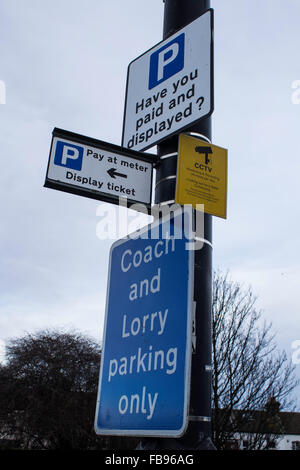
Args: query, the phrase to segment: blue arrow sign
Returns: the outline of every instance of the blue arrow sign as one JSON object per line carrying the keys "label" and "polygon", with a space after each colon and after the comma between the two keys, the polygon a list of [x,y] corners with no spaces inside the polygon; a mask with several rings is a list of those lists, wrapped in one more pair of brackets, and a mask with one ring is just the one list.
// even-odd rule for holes
{"label": "blue arrow sign", "polygon": [[95,423],[95,433],[106,435],[134,435],[179,437],[186,430],[189,401],[191,348],[193,284],[193,268],[194,252],[187,249],[190,238],[185,236],[186,217],[179,213],[170,219],[148,226],[143,230],[115,243],[111,247],[104,337]]}

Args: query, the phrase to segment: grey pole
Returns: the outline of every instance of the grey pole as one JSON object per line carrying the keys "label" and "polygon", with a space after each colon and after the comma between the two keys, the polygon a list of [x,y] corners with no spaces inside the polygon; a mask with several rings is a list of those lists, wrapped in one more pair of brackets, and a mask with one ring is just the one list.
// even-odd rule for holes
{"label": "grey pole", "polygon": [[[211,319],[212,297],[212,216],[204,214],[204,237],[206,241],[202,249],[195,252],[194,291],[194,300],[196,304],[195,326],[196,340],[196,350],[192,356],[191,388],[189,422],[188,428],[184,436],[178,439],[144,439],[137,448],[144,449],[215,449],[211,439]],[[155,204],[167,203],[174,204],[175,194],[177,165],[178,135],[176,135],[158,145],[159,164],[157,170],[155,197]],[[164,0],[164,16],[163,39],[167,38],[206,12],[210,7],[210,0]],[[201,120],[184,132],[192,132],[201,139],[210,142],[211,138],[211,118],[209,117]]]}

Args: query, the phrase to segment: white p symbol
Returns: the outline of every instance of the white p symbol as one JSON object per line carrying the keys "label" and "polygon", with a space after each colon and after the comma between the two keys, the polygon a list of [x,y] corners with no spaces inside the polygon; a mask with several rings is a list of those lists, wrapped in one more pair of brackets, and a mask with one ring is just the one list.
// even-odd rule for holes
{"label": "white p symbol", "polygon": [[79,156],[79,152],[78,149],[75,148],[70,146],[64,145],[63,149],[62,158],[62,162],[61,160],[62,165],[67,165],[67,160],[69,159],[73,160],[77,160]]}
{"label": "white p symbol", "polygon": [[4,81],[0,80],[0,104],[6,104],[6,90],[5,83]]}
{"label": "white p symbol", "polygon": [[179,45],[176,41],[170,45],[170,46],[159,53],[158,60],[158,64],[157,81],[160,81],[164,76],[164,68],[178,56],[179,50]]}

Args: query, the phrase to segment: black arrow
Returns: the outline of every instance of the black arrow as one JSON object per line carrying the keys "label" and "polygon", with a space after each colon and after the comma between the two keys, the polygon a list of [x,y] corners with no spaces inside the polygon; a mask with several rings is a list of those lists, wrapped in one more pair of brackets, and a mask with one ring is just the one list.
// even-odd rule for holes
{"label": "black arrow", "polygon": [[127,178],[127,175],[126,174],[118,173],[115,168],[111,168],[110,170],[107,170],[107,172],[112,178],[116,178],[118,176],[123,178]]}

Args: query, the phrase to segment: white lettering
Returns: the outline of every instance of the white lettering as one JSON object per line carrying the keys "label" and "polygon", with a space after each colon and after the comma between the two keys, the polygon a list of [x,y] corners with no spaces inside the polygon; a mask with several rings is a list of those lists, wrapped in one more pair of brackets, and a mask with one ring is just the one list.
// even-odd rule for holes
{"label": "white lettering", "polygon": [[2,80],[0,80],[0,104],[6,104],[6,89],[5,82]]}
{"label": "white lettering", "polygon": [[150,393],[148,393],[148,400],[150,412],[146,419],[150,420],[152,418],[154,411],[158,395],[158,393],[155,393],[153,401]]}
{"label": "white lettering", "polygon": [[292,363],[295,364],[300,364],[300,340],[294,340],[292,344],[292,349],[296,349],[295,350],[292,355]]}
{"label": "white lettering", "polygon": [[122,337],[124,338],[129,336],[130,335],[129,332],[126,332],[126,320],[127,316],[125,314],[123,318],[123,322]]}
{"label": "white lettering", "polygon": [[[124,414],[127,412],[128,406],[128,399],[126,395],[124,395],[120,398],[119,403],[119,413],[123,415]],[[122,402],[124,402],[124,405],[122,405]]]}
{"label": "white lettering", "polygon": [[126,356],[120,358],[119,360],[115,358],[110,360],[109,364],[108,381],[109,383],[115,375],[121,376],[129,374],[134,374],[145,373],[158,370],[164,371],[166,374],[170,375],[174,374],[177,368],[177,347],[173,348],[169,348],[166,352],[162,349],[153,351],[153,347],[151,344],[148,350],[143,350],[140,346],[137,350],[137,354],[126,357]]}
{"label": "white lettering", "polygon": [[159,241],[155,244],[154,249],[154,255],[156,258],[160,258],[162,256],[163,252],[163,251],[162,249],[159,253],[158,251],[158,247],[163,245],[163,242],[161,241]]}
{"label": "white lettering", "polygon": [[112,380],[111,379],[111,377],[115,376],[116,372],[117,374],[118,366],[118,361],[115,359],[111,359],[109,365],[109,374],[108,381]]}
{"label": "white lettering", "polygon": [[141,280],[139,283],[139,288],[138,290],[138,285],[137,283],[133,283],[130,287],[129,296],[129,301],[133,301],[148,295],[150,293],[154,294],[160,291],[160,286],[161,270],[159,267],[157,273],[152,277],[151,281],[148,279]]}
{"label": "white lettering", "polygon": [[131,267],[131,261],[127,267],[124,266],[124,259],[127,254],[130,255],[132,255],[131,249],[130,251],[129,249],[125,251],[122,256],[121,263],[121,268],[123,272],[128,272]]}
{"label": "white lettering", "polygon": [[[157,335],[162,335],[165,330],[168,313],[168,308],[164,312],[160,311],[151,313],[152,314],[146,314],[142,316],[133,318],[130,322],[127,317],[127,314],[124,314],[123,318],[122,329],[122,338],[126,338],[130,336],[130,335],[135,336],[139,334],[139,333],[144,334],[146,330],[153,332],[156,331]],[[157,319],[157,321],[154,320]]]}

